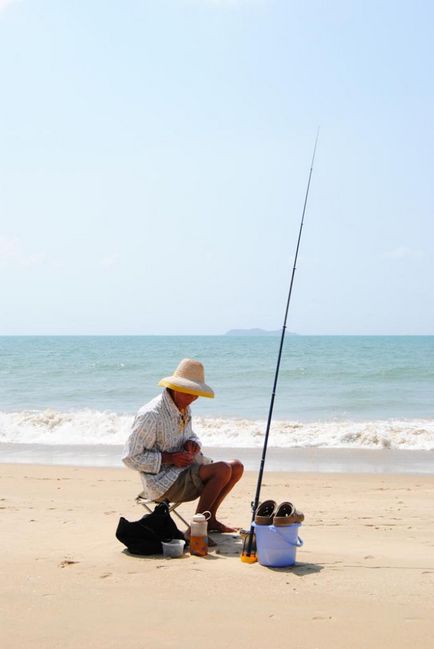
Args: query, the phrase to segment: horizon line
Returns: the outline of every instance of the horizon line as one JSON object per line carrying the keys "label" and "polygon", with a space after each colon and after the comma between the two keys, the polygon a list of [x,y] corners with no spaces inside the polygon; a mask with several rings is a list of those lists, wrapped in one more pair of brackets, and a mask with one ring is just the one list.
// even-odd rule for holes
{"label": "horizon line", "polygon": [[[159,334],[151,333],[134,334],[114,333],[46,333],[6,334],[0,333],[0,338],[13,337],[210,337],[245,338],[274,338],[279,337],[280,332],[271,335],[257,334],[235,334],[219,333],[215,334],[207,333],[200,334],[192,333],[175,334],[163,333]],[[331,333],[327,334],[319,333],[312,333],[308,334],[300,333],[285,334],[289,337],[433,337],[434,333],[346,333]]]}

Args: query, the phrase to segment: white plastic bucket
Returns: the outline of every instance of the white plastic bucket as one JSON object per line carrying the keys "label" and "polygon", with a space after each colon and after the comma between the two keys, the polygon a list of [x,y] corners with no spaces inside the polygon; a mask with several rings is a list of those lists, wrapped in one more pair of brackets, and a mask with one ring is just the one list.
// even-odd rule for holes
{"label": "white plastic bucket", "polygon": [[296,523],[288,526],[275,526],[255,525],[258,561],[262,565],[272,567],[284,567],[294,565],[296,558],[296,550],[303,545],[303,541],[298,535],[298,531],[301,524]]}
{"label": "white plastic bucket", "polygon": [[162,542],[163,552],[164,557],[177,558],[182,556],[185,544],[185,541],[181,539],[175,539],[168,542]]}

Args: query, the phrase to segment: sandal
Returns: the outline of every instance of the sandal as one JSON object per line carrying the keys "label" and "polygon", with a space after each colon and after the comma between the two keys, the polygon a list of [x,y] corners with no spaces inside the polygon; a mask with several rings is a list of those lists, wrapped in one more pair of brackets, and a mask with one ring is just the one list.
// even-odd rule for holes
{"label": "sandal", "polygon": [[260,504],[257,508],[255,516],[255,523],[258,525],[273,525],[273,518],[276,514],[276,501],[272,500],[267,500]]}
{"label": "sandal", "polygon": [[293,504],[287,501],[281,503],[278,507],[273,519],[273,524],[276,526],[286,526],[291,525],[297,523],[302,523],[304,520],[304,514],[301,512],[296,510]]}

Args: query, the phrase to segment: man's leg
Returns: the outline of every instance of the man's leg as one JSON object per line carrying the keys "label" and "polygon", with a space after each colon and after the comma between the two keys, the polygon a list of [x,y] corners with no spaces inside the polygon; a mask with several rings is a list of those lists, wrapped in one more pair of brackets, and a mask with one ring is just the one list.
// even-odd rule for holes
{"label": "man's leg", "polygon": [[204,488],[198,503],[197,512],[210,511],[211,517],[208,523],[209,529],[221,532],[231,532],[236,531],[232,528],[226,526],[218,521],[216,517],[217,510],[224,499],[241,477],[244,469],[243,465],[237,459],[229,462],[218,462],[206,465],[201,465],[199,471],[199,475],[204,484]]}

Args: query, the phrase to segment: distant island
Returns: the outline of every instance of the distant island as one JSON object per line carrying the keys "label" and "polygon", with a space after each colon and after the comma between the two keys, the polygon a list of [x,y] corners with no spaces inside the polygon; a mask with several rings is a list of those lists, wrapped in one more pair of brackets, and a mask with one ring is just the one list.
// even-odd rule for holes
{"label": "distant island", "polygon": [[[281,330],[265,330],[258,328],[254,328],[250,329],[232,329],[226,332],[224,335],[229,336],[277,336],[281,334]],[[287,331],[286,334],[289,335],[297,335],[296,333]]]}

